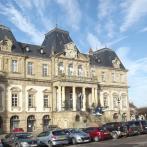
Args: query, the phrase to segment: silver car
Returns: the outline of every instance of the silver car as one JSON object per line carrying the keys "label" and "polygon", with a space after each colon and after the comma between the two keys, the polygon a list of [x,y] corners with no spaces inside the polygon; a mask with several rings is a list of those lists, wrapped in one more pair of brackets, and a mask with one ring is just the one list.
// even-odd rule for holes
{"label": "silver car", "polygon": [[63,130],[59,129],[61,130],[53,130],[47,131],[40,133],[37,137],[37,142],[39,146],[46,145],[49,147],[51,147],[57,145],[62,145],[69,144],[69,139],[68,137]]}
{"label": "silver car", "polygon": [[86,133],[78,129],[64,129],[65,133],[68,134],[70,141],[70,143],[74,144],[81,143],[90,142],[91,140],[91,139],[89,135],[89,134]]}

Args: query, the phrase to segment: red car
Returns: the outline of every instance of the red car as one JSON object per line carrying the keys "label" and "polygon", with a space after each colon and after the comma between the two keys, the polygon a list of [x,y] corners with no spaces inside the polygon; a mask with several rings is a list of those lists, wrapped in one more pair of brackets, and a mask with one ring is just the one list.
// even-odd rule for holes
{"label": "red car", "polygon": [[98,127],[87,127],[89,128],[84,128],[83,131],[89,134],[92,140],[97,141],[105,140],[111,138],[111,136],[110,132],[102,128]]}
{"label": "red car", "polygon": [[24,132],[23,128],[15,128],[11,131],[16,133],[19,132]]}

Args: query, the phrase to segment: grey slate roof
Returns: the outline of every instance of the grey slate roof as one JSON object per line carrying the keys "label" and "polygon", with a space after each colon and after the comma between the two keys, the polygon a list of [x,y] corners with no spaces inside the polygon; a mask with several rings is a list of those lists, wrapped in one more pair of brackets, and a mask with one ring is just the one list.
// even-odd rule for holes
{"label": "grey slate roof", "polygon": [[6,35],[9,39],[11,39],[13,43],[12,50],[12,51],[16,52],[14,51],[19,52],[21,52],[21,50],[17,42],[10,29],[7,27],[3,25],[0,25],[0,41],[4,39]]}
{"label": "grey slate roof", "polygon": [[56,28],[52,30],[45,35],[45,38],[42,44],[42,46],[43,46],[48,49],[50,55],[53,49],[55,54],[56,53],[63,52],[64,50],[64,45],[68,43],[73,42],[71,38],[70,37],[68,32],[60,29],[58,28]]}
{"label": "grey slate roof", "polygon": [[103,48],[103,49],[98,50],[92,53],[94,54],[91,56],[90,57],[90,64],[93,65],[107,67],[111,67],[113,68],[112,60],[113,60],[117,57],[119,59],[120,63],[120,69],[126,70],[125,69],[125,67],[124,66],[116,54],[112,49],[107,48]]}
{"label": "grey slate roof", "polygon": [[[58,28],[56,28],[48,32],[45,36],[45,38],[41,46],[37,45],[36,45],[18,42],[17,42],[10,29],[2,25],[0,25],[0,40],[3,40],[5,36],[6,36],[13,41],[12,52],[22,54],[22,55],[38,57],[43,58],[49,58],[49,57],[51,54],[52,50],[53,50],[55,54],[64,52],[64,45],[68,43],[73,42],[68,32],[60,29]],[[90,59],[90,64],[93,65],[107,67],[111,67],[113,68],[112,62],[115,58],[116,57],[119,59],[115,52],[112,50],[108,48],[104,48],[93,52],[93,55],[89,55]],[[120,68],[124,70],[125,70],[125,68],[121,62],[120,64]],[[26,51],[26,47],[29,47],[29,51]],[[43,53],[41,53],[41,51],[43,48]]]}

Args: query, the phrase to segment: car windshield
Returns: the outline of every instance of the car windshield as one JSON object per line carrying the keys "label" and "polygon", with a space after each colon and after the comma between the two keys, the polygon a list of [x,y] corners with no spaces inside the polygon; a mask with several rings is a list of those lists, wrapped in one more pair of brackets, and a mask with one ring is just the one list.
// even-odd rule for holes
{"label": "car windshield", "polygon": [[16,136],[18,139],[27,139],[32,138],[32,134],[28,133],[17,133]]}
{"label": "car windshield", "polygon": [[58,131],[53,131],[52,134],[56,136],[65,135],[66,135],[64,131],[62,130],[56,130]]}
{"label": "car windshield", "polygon": [[72,133],[82,133],[82,131],[77,129],[73,129],[69,131]]}

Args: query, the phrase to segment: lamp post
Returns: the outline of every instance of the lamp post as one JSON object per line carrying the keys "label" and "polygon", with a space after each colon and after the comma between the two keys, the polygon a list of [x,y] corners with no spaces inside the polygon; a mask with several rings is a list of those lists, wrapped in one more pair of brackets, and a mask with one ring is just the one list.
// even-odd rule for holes
{"label": "lamp post", "polygon": [[118,97],[117,100],[118,106],[118,110],[119,118],[121,121],[121,117],[120,106],[121,97]]}

